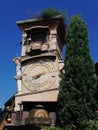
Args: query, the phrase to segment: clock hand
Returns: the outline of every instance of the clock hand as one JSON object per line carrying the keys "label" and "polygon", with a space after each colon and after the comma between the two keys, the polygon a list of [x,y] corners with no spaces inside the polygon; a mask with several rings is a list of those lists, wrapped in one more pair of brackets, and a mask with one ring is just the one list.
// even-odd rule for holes
{"label": "clock hand", "polygon": [[37,79],[38,78],[43,74],[45,74],[45,72],[42,72],[38,74],[32,76],[32,79]]}
{"label": "clock hand", "polygon": [[34,79],[40,76],[42,74],[35,74],[37,75],[33,75],[32,78]]}

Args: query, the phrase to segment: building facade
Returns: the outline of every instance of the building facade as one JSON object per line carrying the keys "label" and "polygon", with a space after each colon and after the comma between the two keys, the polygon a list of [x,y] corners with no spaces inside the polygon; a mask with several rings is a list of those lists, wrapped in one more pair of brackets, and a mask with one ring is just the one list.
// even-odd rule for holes
{"label": "building facade", "polygon": [[64,22],[61,16],[57,16],[52,18],[47,19],[39,18],[31,19],[22,21],[18,21],[16,22],[22,34],[21,52],[21,56],[19,57],[14,58],[13,60],[16,66],[16,72],[15,79],[17,83],[17,92],[14,99],[14,109],[11,113],[11,120],[10,124],[18,125],[35,124],[42,124],[55,125],[56,121],[56,118],[58,98],[59,89],[60,75],[62,72],[64,65],[62,58],[62,49],[64,45],[65,41],[65,34],[66,36],[65,26]]}

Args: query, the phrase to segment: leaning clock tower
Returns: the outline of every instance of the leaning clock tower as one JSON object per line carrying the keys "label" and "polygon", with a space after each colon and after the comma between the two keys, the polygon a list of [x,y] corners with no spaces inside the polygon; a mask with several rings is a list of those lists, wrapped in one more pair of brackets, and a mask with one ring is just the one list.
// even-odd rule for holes
{"label": "leaning clock tower", "polygon": [[15,111],[20,111],[20,104],[22,107],[22,119],[23,124],[25,122],[26,124],[26,120],[33,117],[32,121],[36,123],[35,118],[40,122],[40,118],[51,119],[52,124],[53,123],[56,117],[56,109],[58,98],[59,86],[60,76],[59,76],[62,71],[64,64],[62,58],[62,50],[65,40],[65,27],[64,22],[62,18],[62,16],[55,16],[57,17],[49,18],[50,19],[37,18],[21,21],[17,21],[17,24],[22,33],[21,55],[22,56],[18,57],[17,57],[12,60],[15,62],[16,68],[16,73],[15,77],[17,84],[17,92],[15,96]]}

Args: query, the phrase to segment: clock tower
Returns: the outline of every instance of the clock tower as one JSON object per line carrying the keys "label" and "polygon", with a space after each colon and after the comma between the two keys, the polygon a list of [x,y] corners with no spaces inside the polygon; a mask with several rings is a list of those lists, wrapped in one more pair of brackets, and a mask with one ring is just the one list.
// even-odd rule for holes
{"label": "clock tower", "polygon": [[40,119],[40,117],[46,118],[50,118],[52,123],[55,122],[56,114],[56,108],[58,99],[59,85],[60,78],[59,76],[62,71],[64,64],[62,58],[62,50],[65,40],[65,34],[66,36],[64,22],[61,15],[55,17],[47,19],[39,18],[35,18],[27,20],[21,21],[17,21],[17,24],[22,33],[21,55],[22,56],[18,57],[17,57],[12,60],[15,62],[16,68],[16,74],[15,78],[17,82],[17,92],[15,96],[15,111],[20,111],[20,105],[21,103],[23,113],[22,116],[23,121],[21,122],[25,122],[29,117],[38,118]]}

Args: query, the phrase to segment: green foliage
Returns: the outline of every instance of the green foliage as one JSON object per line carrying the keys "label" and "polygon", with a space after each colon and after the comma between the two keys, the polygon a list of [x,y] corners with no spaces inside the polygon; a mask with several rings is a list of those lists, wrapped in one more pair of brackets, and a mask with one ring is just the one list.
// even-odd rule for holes
{"label": "green foliage", "polygon": [[65,130],[65,129],[57,127],[47,126],[42,126],[41,129],[46,130]]}
{"label": "green foliage", "polygon": [[66,14],[63,12],[59,10],[50,8],[45,9],[43,12],[43,16],[42,14],[43,18],[51,18],[56,16],[61,15],[64,20],[68,19],[66,18]]}
{"label": "green foliage", "polygon": [[94,98],[94,96],[96,88],[96,80],[95,69],[94,64],[89,53],[89,49],[88,42],[89,42],[88,37],[88,32],[87,27],[85,23],[82,19],[80,15],[76,15],[72,17],[69,25],[68,26],[68,30],[66,40],[66,54],[64,63],[65,65],[64,70],[65,68],[65,74],[61,75],[62,80],[61,80],[60,84],[59,99],[58,111],[59,121],[60,125],[63,126],[69,125],[72,129],[81,130],[85,130],[86,126],[87,128],[87,123],[90,120],[94,119],[95,116],[94,113],[96,106],[96,101]]}
{"label": "green foliage", "polygon": [[67,21],[67,14],[64,12],[58,9],[51,8],[47,8],[42,11],[40,11],[34,12],[34,16],[31,18],[39,18],[48,19],[56,17],[60,16],[58,17],[63,17],[61,18],[65,21]]}
{"label": "green foliage", "polygon": [[77,130],[75,129],[71,126],[67,125],[67,126],[63,128],[64,127],[60,127],[52,126],[54,127],[50,126],[41,126],[41,129],[44,130]]}
{"label": "green foliage", "polygon": [[87,130],[98,130],[98,122],[95,120],[89,120],[89,122],[87,124]]}

